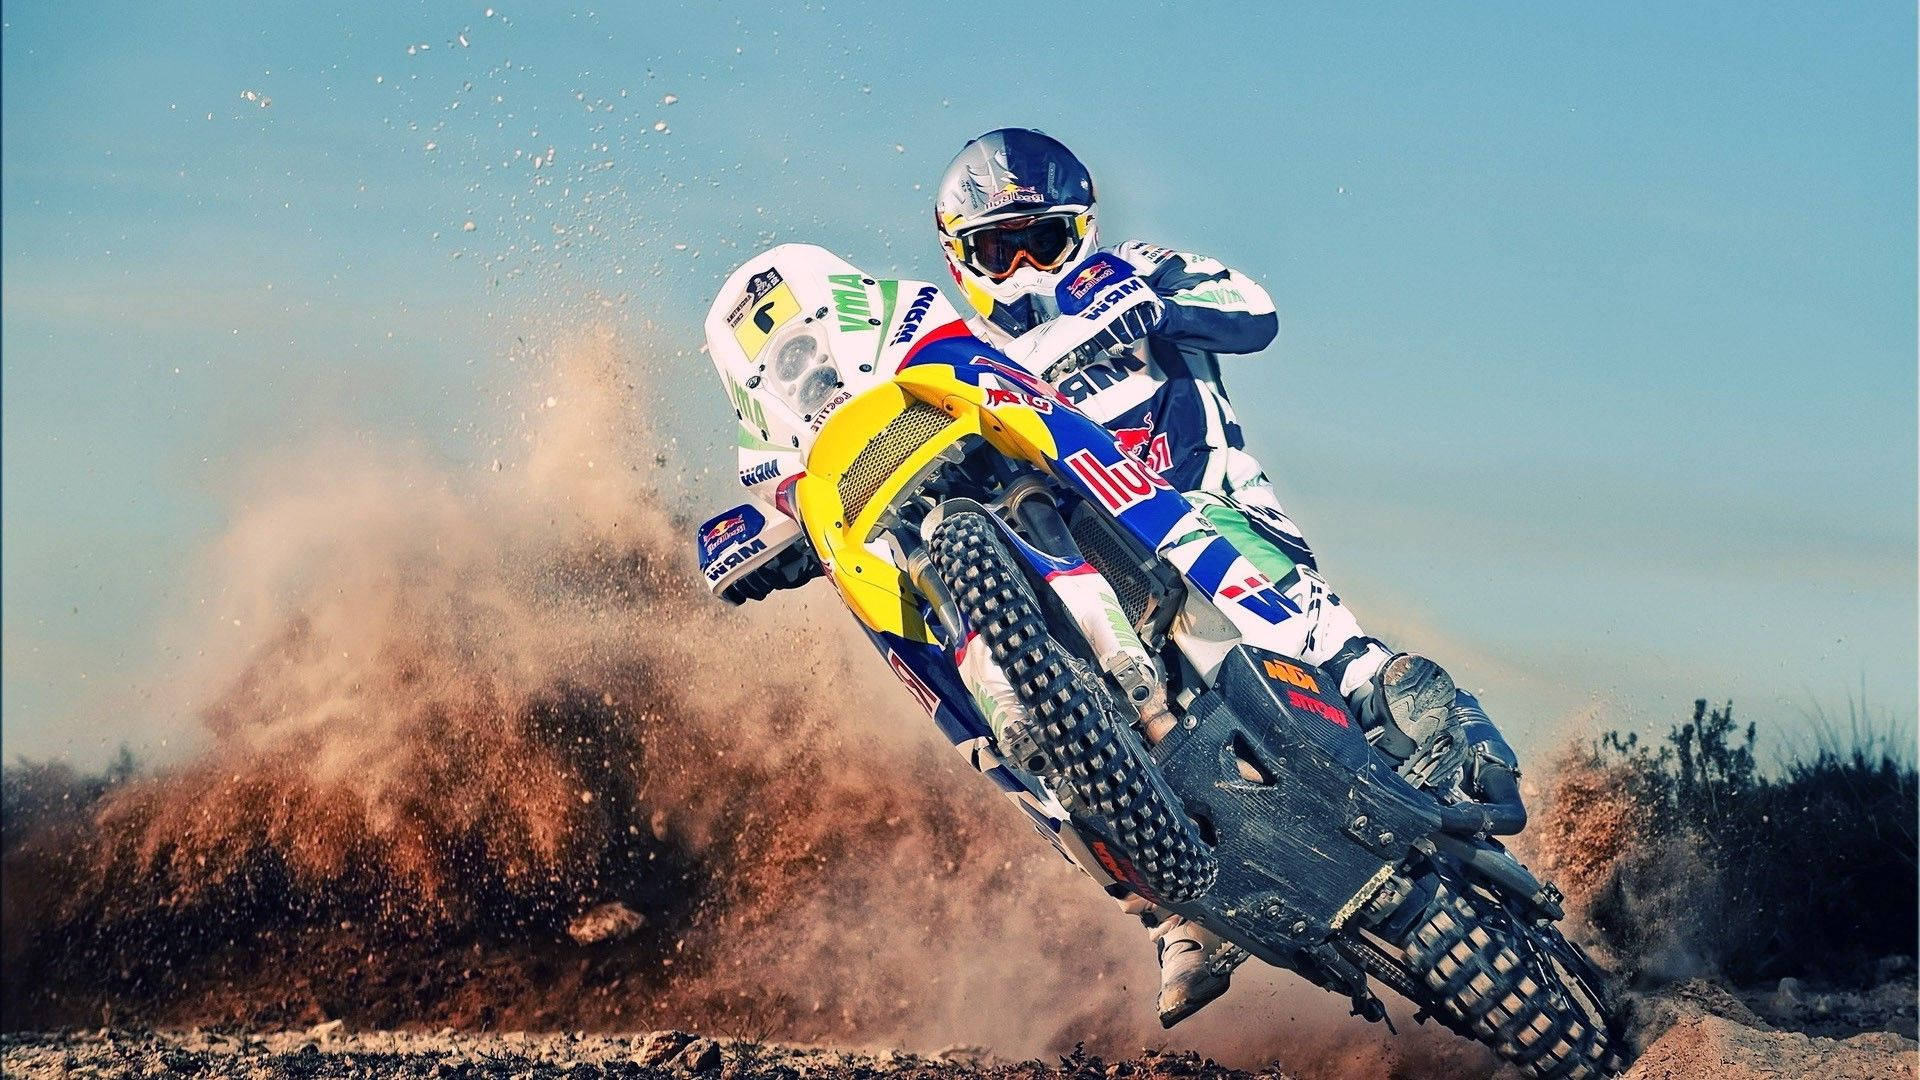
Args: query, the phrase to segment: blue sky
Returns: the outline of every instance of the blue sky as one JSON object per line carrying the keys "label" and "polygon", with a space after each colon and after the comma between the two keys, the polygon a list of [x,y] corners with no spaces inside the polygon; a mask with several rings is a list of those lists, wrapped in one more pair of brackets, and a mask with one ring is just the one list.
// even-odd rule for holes
{"label": "blue sky", "polygon": [[0,347],[4,378],[4,733],[9,751],[96,760],[124,737],[143,747],[181,718],[156,715],[152,690],[181,659],[171,628],[192,623],[191,568],[233,512],[234,481],[262,458],[344,430],[370,442],[418,445],[456,469],[488,460],[510,434],[501,401],[519,338],[608,317],[634,339],[697,508],[724,504],[731,417],[697,345],[706,302],[732,265],[777,240],[820,242],[870,270],[943,279],[929,224],[933,180],[964,139],[999,124],[1037,125],[1076,147],[1097,175],[1104,232],[1212,254],[1257,277],[1275,295],[1285,327],[1275,348],[1225,366],[1250,439],[1346,600],[1372,625],[1455,666],[1526,746],[1545,747],[1574,712],[1659,731],[1696,696],[1734,697],[1749,715],[1784,725],[1856,693],[1909,722],[1915,714],[1915,31],[1912,5],[1367,5],[1065,9],[973,4],[962,23],[942,9],[831,3],[736,15],[717,6],[309,5],[9,2],[2,11]]}

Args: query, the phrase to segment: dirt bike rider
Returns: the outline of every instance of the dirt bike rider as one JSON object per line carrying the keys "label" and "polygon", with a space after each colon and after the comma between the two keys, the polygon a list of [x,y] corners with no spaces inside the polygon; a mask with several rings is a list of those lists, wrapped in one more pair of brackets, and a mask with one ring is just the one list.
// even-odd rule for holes
{"label": "dirt bike rider", "polygon": [[[1065,146],[1038,132],[1010,127],[987,133],[964,147],[943,176],[936,204],[936,223],[950,269],[977,316],[969,321],[971,331],[1044,377],[1061,395],[1114,432],[1117,440],[1186,495],[1201,515],[1288,598],[1302,614],[1283,623],[1295,636],[1284,650],[1335,677],[1373,743],[1410,779],[1453,800],[1452,828],[1498,834],[1517,833],[1526,821],[1516,782],[1518,760],[1476,702],[1430,659],[1393,651],[1366,634],[1318,574],[1312,550],[1282,509],[1259,465],[1248,453],[1218,373],[1217,354],[1258,352],[1273,342],[1279,326],[1273,303],[1258,285],[1214,260],[1133,241],[1112,250],[1122,263],[1103,262],[1097,294],[1111,295],[1122,273],[1144,281],[1096,319],[1060,305],[1098,255],[1092,177]],[[1196,924],[1157,912],[1141,897],[1129,896],[1122,906],[1153,926],[1162,972],[1158,1006],[1162,1024],[1173,1024],[1223,994],[1242,954]],[[803,583],[820,572],[806,545],[796,545],[722,593],[734,604]]]}
{"label": "dirt bike rider", "polygon": [[[1276,308],[1258,284],[1211,259],[1131,240],[1111,250],[1146,283],[1098,321],[1058,318],[1082,267],[1098,252],[1093,181],[1084,165],[1061,143],[1036,131],[1005,127],[968,143],[945,171],[937,197],[935,221],[950,269],[977,316],[968,321],[975,334],[1038,372],[1068,400],[1113,431],[1124,448],[1158,471],[1301,610],[1310,627],[1300,656],[1336,677],[1375,745],[1416,782],[1448,791],[1490,832],[1515,833],[1525,824],[1514,754],[1474,699],[1430,659],[1393,651],[1367,635],[1319,576],[1312,550],[1282,508],[1258,463],[1250,456],[1220,378],[1217,354],[1259,352],[1278,335]],[[1196,925],[1155,918],[1141,901],[1133,906],[1156,925],[1162,971],[1160,1017],[1169,1025],[1222,994],[1237,953]]]}

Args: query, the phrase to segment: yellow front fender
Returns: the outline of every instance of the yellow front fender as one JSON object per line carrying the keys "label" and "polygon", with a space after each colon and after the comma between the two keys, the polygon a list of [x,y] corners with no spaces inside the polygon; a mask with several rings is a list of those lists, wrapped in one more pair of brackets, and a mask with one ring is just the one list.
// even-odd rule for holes
{"label": "yellow front fender", "polygon": [[981,437],[1005,455],[1046,467],[1055,458],[1056,444],[1039,413],[1052,403],[1024,395],[988,391],[957,379],[951,366],[929,364],[906,368],[891,381],[857,395],[831,414],[809,450],[805,472],[795,484],[793,505],[830,577],[850,609],[871,629],[921,641],[933,640],[919,613],[918,593],[884,553],[868,546],[880,517],[946,448],[969,436]]}

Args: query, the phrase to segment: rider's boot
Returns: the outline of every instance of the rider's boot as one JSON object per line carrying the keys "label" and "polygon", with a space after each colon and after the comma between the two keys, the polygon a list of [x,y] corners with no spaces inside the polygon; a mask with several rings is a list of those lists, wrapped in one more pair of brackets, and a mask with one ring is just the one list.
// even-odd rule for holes
{"label": "rider's boot", "polygon": [[[1354,695],[1357,713],[1373,745],[1395,761],[1401,774],[1421,787],[1449,786],[1467,761],[1467,746],[1460,729],[1469,715],[1451,675],[1430,659],[1414,654],[1399,653],[1382,666],[1365,687]],[[1472,715],[1485,720],[1476,703]]]}
{"label": "rider's boot", "polygon": [[1199,925],[1175,916],[1162,922],[1155,930],[1161,975],[1157,1004],[1158,1015],[1163,1027],[1171,1027],[1219,997],[1228,989],[1233,968],[1246,957],[1245,953]]}

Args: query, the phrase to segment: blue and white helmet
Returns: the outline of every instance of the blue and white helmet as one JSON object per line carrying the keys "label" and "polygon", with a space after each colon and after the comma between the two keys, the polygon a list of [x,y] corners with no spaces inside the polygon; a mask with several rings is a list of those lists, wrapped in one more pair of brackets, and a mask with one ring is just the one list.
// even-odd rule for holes
{"label": "blue and white helmet", "polygon": [[1064,145],[1040,132],[1020,127],[993,130],[968,143],[943,174],[936,202],[935,219],[949,267],[969,303],[994,326],[1014,336],[1056,315],[1054,287],[1078,264],[1097,250],[1094,185],[1087,169]]}

